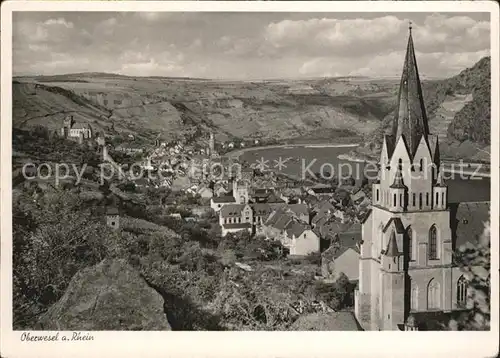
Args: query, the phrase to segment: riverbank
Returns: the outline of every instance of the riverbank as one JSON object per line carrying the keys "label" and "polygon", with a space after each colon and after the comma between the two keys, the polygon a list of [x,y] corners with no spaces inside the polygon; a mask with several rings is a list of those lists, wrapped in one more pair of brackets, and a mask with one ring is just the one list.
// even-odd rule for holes
{"label": "riverbank", "polygon": [[[477,162],[451,161],[453,160],[445,159],[447,160],[442,160],[441,164],[445,173],[456,174],[460,174],[473,177],[481,177],[491,178],[490,165],[485,163]],[[353,151],[349,153],[338,154],[337,158],[341,160],[345,161],[376,165],[379,162],[376,159],[364,154]]]}
{"label": "riverbank", "polygon": [[283,148],[283,149],[294,148],[355,148],[359,146],[359,143],[347,144],[318,143],[308,144],[300,144],[280,144],[263,146],[259,146],[239,149],[229,152],[223,155],[229,158],[237,159],[245,153],[253,151],[257,151],[261,150]]}

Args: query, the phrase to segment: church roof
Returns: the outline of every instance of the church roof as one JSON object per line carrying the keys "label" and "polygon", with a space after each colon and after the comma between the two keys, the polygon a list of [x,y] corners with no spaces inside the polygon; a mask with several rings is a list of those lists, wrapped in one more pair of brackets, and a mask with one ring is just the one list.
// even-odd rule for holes
{"label": "church roof", "polygon": [[399,256],[400,254],[399,250],[397,245],[396,238],[395,234],[391,234],[386,251],[385,250],[385,255],[390,257]]}
{"label": "church roof", "polygon": [[400,218],[391,218],[387,223],[383,229],[384,234],[393,222],[396,228],[397,233],[404,233],[405,230]]}
{"label": "church roof", "polygon": [[361,223],[362,224],[364,224],[368,219],[371,215],[372,209],[369,209],[364,217],[362,218]]}
{"label": "church roof", "polygon": [[400,189],[406,189],[406,187],[404,184],[402,175],[400,166],[397,170],[396,172],[393,184],[389,187],[391,188]]}
{"label": "church roof", "polygon": [[236,201],[234,197],[229,195],[227,196],[216,197],[212,198],[212,199],[214,203],[233,203]]}
{"label": "church roof", "polygon": [[388,157],[391,158],[394,151],[396,145],[396,141],[394,136],[392,135],[385,135],[384,138],[386,145]]}
{"label": "church roof", "polygon": [[411,31],[411,26],[400,85],[398,100],[398,109],[393,129],[393,133],[396,139],[403,135],[405,141],[408,146],[410,156],[413,157],[422,136],[426,136],[429,134],[428,123],[423,98],[422,90],[419,76]]}
{"label": "church roof", "polygon": [[238,217],[241,216],[241,212],[242,212],[246,205],[244,204],[227,204],[222,207],[220,211],[220,216],[225,218],[230,217],[234,217],[234,216]]}
{"label": "church roof", "polygon": [[440,160],[439,156],[438,137],[437,135],[429,134],[427,137],[428,142],[431,155],[434,162],[439,162]]}

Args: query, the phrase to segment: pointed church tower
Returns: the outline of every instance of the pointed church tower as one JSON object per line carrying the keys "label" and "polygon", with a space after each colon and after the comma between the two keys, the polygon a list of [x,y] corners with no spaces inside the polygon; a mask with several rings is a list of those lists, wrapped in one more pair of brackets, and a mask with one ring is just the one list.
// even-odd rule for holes
{"label": "pointed church tower", "polygon": [[427,136],[429,132],[421,85],[419,75],[415,54],[410,23],[407,48],[403,68],[398,99],[398,105],[397,116],[394,122],[393,132],[394,138],[404,137],[410,156],[414,154],[422,136]]}
{"label": "pointed church tower", "polygon": [[[451,234],[449,214],[447,203],[447,191],[440,166],[438,137],[430,134],[419,75],[410,23],[409,34],[392,134],[384,136],[379,166],[378,178],[372,187],[373,199],[371,212],[362,225],[362,243],[360,249],[359,272],[359,284],[355,296],[355,315],[365,330],[392,330],[403,329],[412,310],[426,310],[439,308],[445,310],[453,309],[451,263]],[[433,292],[428,292],[430,286]]]}

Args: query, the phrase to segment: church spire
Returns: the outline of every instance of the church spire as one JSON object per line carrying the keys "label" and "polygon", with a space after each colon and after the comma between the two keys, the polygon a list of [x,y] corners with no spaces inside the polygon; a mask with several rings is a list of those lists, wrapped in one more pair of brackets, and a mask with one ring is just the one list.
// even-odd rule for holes
{"label": "church spire", "polygon": [[402,175],[401,170],[401,169],[398,165],[398,168],[394,178],[394,181],[390,188],[394,188],[403,189],[407,187],[404,184]]}
{"label": "church spire", "polygon": [[403,136],[410,152],[412,158],[418,146],[422,136],[428,136],[429,132],[421,85],[419,77],[412,36],[412,26],[410,21],[409,30],[409,35],[406,53],[400,85],[398,100],[398,109],[394,123],[393,134],[396,140]]}

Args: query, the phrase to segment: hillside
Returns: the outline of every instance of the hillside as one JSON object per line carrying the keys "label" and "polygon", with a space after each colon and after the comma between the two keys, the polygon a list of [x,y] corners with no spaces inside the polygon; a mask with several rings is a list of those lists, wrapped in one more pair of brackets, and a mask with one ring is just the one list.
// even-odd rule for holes
{"label": "hillside", "polygon": [[[227,81],[150,77],[135,77],[98,73],[77,74],[16,78],[13,84],[13,121],[15,128],[42,125],[54,130],[58,129],[64,117],[71,112],[76,120],[91,123],[94,128],[111,135],[132,133],[139,139],[149,142],[159,134],[168,139],[206,136],[207,130],[214,130],[217,141],[241,138],[256,138],[284,142],[299,138],[303,140],[334,140],[342,136],[356,140],[364,138],[365,146],[360,152],[370,155],[377,154],[383,133],[387,131],[393,121],[399,80],[349,77],[296,80],[252,81]],[[432,133],[438,134],[445,154],[472,157],[489,144],[490,122],[490,58],[486,57],[472,67],[449,79],[423,81],[423,91]]]}
{"label": "hillside", "polygon": [[133,133],[149,139],[160,133],[167,138],[190,135],[195,131],[203,132],[211,129],[216,132],[216,139],[239,138],[286,139],[304,137],[329,139],[340,136],[355,137],[366,134],[378,127],[379,122],[388,113],[394,90],[394,82],[381,81],[377,83],[370,80],[328,79],[296,81],[269,81],[239,82],[149,77],[145,78],[100,74],[73,74],[67,75],[16,78],[13,85],[14,101],[14,127],[43,125],[56,130],[66,114],[73,113],[76,120],[91,123],[98,131]]}

